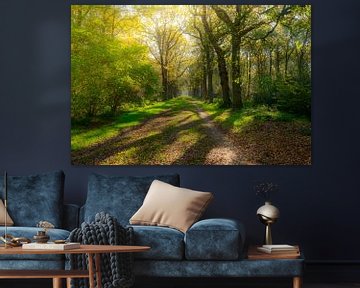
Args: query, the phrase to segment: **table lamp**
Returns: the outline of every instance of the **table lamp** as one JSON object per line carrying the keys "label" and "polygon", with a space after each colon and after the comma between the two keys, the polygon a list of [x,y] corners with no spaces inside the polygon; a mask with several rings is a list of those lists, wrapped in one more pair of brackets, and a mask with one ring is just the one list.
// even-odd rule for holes
{"label": "table lamp", "polygon": [[265,205],[264,205],[260,207],[257,211],[257,214],[261,222],[265,225],[266,225],[265,230],[265,237],[264,241],[266,245],[272,245],[271,225],[276,222],[280,215],[279,209],[271,204],[271,202],[267,201],[266,200]]}

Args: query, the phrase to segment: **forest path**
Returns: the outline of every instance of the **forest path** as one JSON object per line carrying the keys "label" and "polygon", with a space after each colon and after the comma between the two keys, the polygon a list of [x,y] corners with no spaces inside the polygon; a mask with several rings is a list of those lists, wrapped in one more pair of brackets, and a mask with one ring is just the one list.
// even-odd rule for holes
{"label": "forest path", "polygon": [[215,145],[212,148],[208,153],[204,164],[223,165],[240,165],[249,164],[244,161],[241,156],[242,155],[241,150],[238,144],[230,135],[218,127],[218,126],[215,122],[211,120],[211,116],[201,108],[197,106],[197,112],[200,118],[204,121],[203,125],[206,129],[207,134],[213,139]]}
{"label": "forest path", "polygon": [[203,110],[197,105],[197,101],[186,97],[185,104],[181,107],[173,107],[163,112],[144,121],[140,124],[130,129],[122,130],[119,134],[112,138],[87,148],[72,153],[72,160],[73,164],[82,165],[169,165],[173,164],[184,165],[201,165],[205,164],[222,165],[250,164],[243,161],[241,155],[241,150],[236,142],[236,139],[218,127],[212,120],[210,115]]}

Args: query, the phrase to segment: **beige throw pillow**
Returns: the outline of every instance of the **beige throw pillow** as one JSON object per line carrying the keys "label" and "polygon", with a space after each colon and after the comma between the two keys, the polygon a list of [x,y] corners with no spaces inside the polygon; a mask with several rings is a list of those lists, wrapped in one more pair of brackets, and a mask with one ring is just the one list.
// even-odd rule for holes
{"label": "beige throw pillow", "polygon": [[185,233],[191,225],[199,219],[214,196],[209,192],[201,192],[183,188],[176,187],[158,180],[154,180],[151,185],[142,205],[130,220],[130,224],[137,225],[165,226],[177,229]]}
{"label": "beige throw pillow", "polygon": [[[0,200],[0,226],[4,226],[5,224],[5,208],[4,204],[2,200]],[[14,223],[12,219],[11,218],[7,212],[7,225],[10,226],[14,225]]]}

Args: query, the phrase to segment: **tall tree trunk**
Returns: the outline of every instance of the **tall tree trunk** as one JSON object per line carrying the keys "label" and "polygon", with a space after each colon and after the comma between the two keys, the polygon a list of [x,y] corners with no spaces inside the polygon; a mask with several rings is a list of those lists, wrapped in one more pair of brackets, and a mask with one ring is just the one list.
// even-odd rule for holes
{"label": "tall tree trunk", "polygon": [[303,74],[303,55],[301,52],[298,56],[297,62],[298,78],[301,79]]}
{"label": "tall tree trunk", "polygon": [[247,99],[249,99],[251,94],[251,79],[252,81],[251,73],[252,63],[251,59],[251,55],[248,51],[248,76],[247,95]]}
{"label": "tall tree trunk", "polygon": [[290,39],[287,43],[285,51],[285,55],[284,70],[284,76],[285,80],[287,78],[288,70],[288,66],[290,59],[290,57],[292,53],[294,50],[295,49],[290,49]]}
{"label": "tall tree trunk", "polygon": [[213,49],[212,51],[210,45],[206,45],[206,65],[207,83],[207,93],[208,97],[207,99],[209,103],[212,103],[213,101]]}
{"label": "tall tree trunk", "polygon": [[279,48],[276,48],[276,52],[274,53],[276,53],[275,64],[276,78],[279,78],[280,76],[280,52]]}
{"label": "tall tree trunk", "polygon": [[168,94],[168,79],[167,70],[164,65],[161,65],[162,81],[163,99],[166,100],[167,100],[169,95]]}
{"label": "tall tree trunk", "polygon": [[208,95],[207,78],[207,56],[205,51],[203,56],[202,71],[202,97],[206,102],[208,99]]}
{"label": "tall tree trunk", "polygon": [[222,89],[223,103],[223,107],[231,107],[230,91],[229,84],[229,80],[228,75],[225,58],[223,54],[223,51],[216,51],[216,49],[214,50],[217,52],[219,76],[220,76],[220,81]]}
{"label": "tall tree trunk", "polygon": [[224,52],[218,43],[217,40],[213,34],[206,17],[206,7],[207,6],[203,5],[203,12],[201,16],[204,28],[215,51],[217,56],[218,67],[221,86],[222,90],[223,104],[224,107],[230,107],[231,105],[230,93],[228,73],[225,59]]}
{"label": "tall tree trunk", "polygon": [[272,69],[273,63],[272,50],[270,50],[269,53],[269,75],[271,79],[272,77]]}
{"label": "tall tree trunk", "polygon": [[211,103],[213,100],[213,84],[212,80],[213,72],[213,51],[208,35],[202,31],[199,27],[195,25],[194,27],[197,31],[199,35],[199,39],[201,43],[202,48],[203,72],[203,77],[202,81],[204,88],[206,85],[205,92],[205,97],[202,97]]}
{"label": "tall tree trunk", "polygon": [[242,94],[241,88],[242,82],[241,84],[240,57],[240,47],[241,39],[238,37],[233,37],[236,35],[232,35],[232,53],[231,57],[232,75],[232,81],[233,103],[233,108],[236,109],[240,109],[243,107]]}
{"label": "tall tree trunk", "polygon": [[212,64],[211,62],[211,67],[208,68],[207,78],[208,88],[208,94],[209,98],[208,100],[210,104],[211,102],[212,104],[214,95],[213,88],[213,71]]}
{"label": "tall tree trunk", "polygon": [[288,52],[287,50],[285,56],[284,71],[284,76],[286,80],[287,77],[288,70],[288,66],[289,60]]}
{"label": "tall tree trunk", "polygon": [[298,75],[299,79],[303,78],[304,74],[305,62],[305,56],[306,42],[307,42],[310,31],[308,30],[307,29],[302,45],[298,54]]}

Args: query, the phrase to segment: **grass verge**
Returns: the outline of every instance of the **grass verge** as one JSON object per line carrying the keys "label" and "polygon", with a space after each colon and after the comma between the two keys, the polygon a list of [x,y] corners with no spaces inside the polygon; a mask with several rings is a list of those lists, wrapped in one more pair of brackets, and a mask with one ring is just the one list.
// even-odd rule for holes
{"label": "grass verge", "polygon": [[104,118],[105,117],[98,117],[91,120],[93,121],[88,121],[87,125],[72,123],[71,134],[71,151],[77,151],[89,147],[95,144],[103,142],[115,136],[123,130],[123,129],[132,127],[140,124],[145,120],[155,116],[170,109],[174,111],[185,109],[189,104],[187,97],[179,97],[166,101],[158,102],[153,104],[140,107],[136,107],[122,112],[116,116]]}
{"label": "grass verge", "polygon": [[245,107],[240,110],[233,110],[230,108],[226,109],[222,108],[219,108],[217,103],[204,103],[199,101],[197,104],[214,118],[212,119],[225,129],[230,130],[235,133],[239,133],[250,126],[256,123],[264,123],[268,121],[287,122],[310,123],[310,121],[306,118],[283,112],[265,106],[249,107]]}

